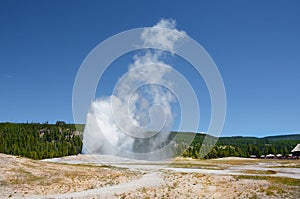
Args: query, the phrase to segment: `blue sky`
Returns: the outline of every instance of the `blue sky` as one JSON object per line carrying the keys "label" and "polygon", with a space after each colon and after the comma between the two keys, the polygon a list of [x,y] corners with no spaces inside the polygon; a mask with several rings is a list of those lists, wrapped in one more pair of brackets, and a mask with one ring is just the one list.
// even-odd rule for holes
{"label": "blue sky", "polygon": [[184,30],[204,47],[216,63],[222,76],[226,89],[228,106],[226,122],[223,130],[222,135],[245,135],[260,136],[300,132],[300,36],[300,22],[299,1],[193,1],[186,2],[180,1],[67,1],[25,1],[1,0],[0,8],[0,121],[23,122],[54,122],[58,120],[73,122],[72,113],[72,90],[76,74],[83,60],[92,49],[102,41],[115,34],[133,28],[151,26],[158,22],[162,18],[171,18],[177,21],[178,29]]}

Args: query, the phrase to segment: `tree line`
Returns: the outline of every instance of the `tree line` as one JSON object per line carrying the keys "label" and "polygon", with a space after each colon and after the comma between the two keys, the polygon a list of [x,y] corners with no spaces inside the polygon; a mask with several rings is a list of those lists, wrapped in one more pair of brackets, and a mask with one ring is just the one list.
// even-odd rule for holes
{"label": "tree line", "polygon": [[[221,137],[218,139],[209,135],[205,143],[202,143],[206,135],[202,134],[196,134],[194,139],[192,143],[188,146],[182,141],[177,143],[177,155],[180,154],[184,157],[189,157],[197,159],[200,158],[211,159],[211,158],[234,157],[246,157],[248,158],[252,156],[259,157],[270,154],[276,155],[280,154],[282,157],[286,157],[290,154],[292,149],[300,142],[300,134],[293,135],[275,136],[266,137],[262,138],[250,137]],[[177,134],[174,131],[173,134]],[[207,151],[209,153],[204,153]]]}
{"label": "tree line", "polygon": [[79,132],[76,129],[74,124],[67,124],[59,120],[56,124],[50,124],[46,123],[42,124],[38,123],[0,123],[0,152],[6,154],[17,155],[34,159],[39,159],[52,158],[66,156],[71,155],[75,155],[81,152],[82,145],[81,136]]}
{"label": "tree line", "polygon": [[[0,123],[0,153],[15,155],[17,155],[34,159],[40,159],[60,157],[71,155],[76,155],[82,152],[82,133],[84,129],[84,125],[67,124],[63,121],[59,121],[55,124],[41,123]],[[300,141],[300,134],[296,135],[277,136],[261,138],[251,137],[222,137],[218,139],[214,137],[203,134],[194,133],[172,132],[170,135],[168,143],[173,140],[175,144],[174,145],[175,155],[180,155],[184,157],[189,157],[197,159],[202,158],[208,159],[213,158],[218,158],[234,156],[235,157],[250,157],[252,154],[259,158],[261,155],[274,154],[280,154],[283,156],[287,156],[291,151]],[[188,143],[185,138],[190,136],[194,137],[192,143]],[[179,134],[181,136],[174,137]]]}

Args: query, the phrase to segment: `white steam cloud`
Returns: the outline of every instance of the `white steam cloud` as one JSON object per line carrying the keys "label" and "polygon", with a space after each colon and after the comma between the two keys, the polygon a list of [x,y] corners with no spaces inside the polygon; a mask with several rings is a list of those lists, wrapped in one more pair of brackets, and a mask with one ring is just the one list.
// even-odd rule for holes
{"label": "white steam cloud", "polygon": [[[98,99],[92,103],[87,117],[83,140],[83,153],[106,154],[142,159],[148,159],[147,154],[162,148],[167,142],[173,122],[172,103],[176,102],[176,98],[171,91],[174,83],[165,77],[172,72],[172,67],[160,60],[163,54],[161,50],[152,50],[145,50],[143,54],[138,54],[133,57],[134,62],[129,65],[127,73],[120,78],[111,96]],[[157,46],[158,49],[164,49],[173,52],[176,47],[186,36],[185,32],[176,30],[176,21],[163,19],[150,29],[145,29],[141,35],[140,38],[145,45]]]}

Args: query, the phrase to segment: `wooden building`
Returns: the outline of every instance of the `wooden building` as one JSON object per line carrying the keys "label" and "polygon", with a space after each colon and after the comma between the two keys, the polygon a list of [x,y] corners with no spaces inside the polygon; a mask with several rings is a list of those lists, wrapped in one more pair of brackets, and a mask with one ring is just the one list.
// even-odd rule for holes
{"label": "wooden building", "polygon": [[299,158],[300,154],[300,144],[296,144],[298,145],[291,151],[293,157],[294,156],[298,156]]}

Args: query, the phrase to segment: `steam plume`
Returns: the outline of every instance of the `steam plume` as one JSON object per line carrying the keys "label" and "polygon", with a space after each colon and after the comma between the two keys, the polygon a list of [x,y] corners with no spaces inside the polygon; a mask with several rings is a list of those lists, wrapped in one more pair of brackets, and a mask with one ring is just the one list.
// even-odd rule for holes
{"label": "steam plume", "polygon": [[[130,158],[147,159],[147,154],[161,148],[167,142],[173,122],[172,103],[176,102],[176,98],[170,90],[174,83],[165,77],[172,72],[172,67],[161,60],[163,53],[161,50],[145,50],[142,54],[134,55],[133,59],[133,63],[129,65],[127,73],[122,76],[115,87],[112,95],[98,99],[92,103],[87,117],[83,140],[83,153],[107,154],[130,157]],[[140,37],[145,45],[151,44],[163,49],[173,52],[176,47],[186,35],[183,31],[176,30],[176,21],[163,19],[150,29],[145,29]],[[168,29],[174,30],[171,32],[166,30]],[[137,154],[143,154],[142,156]]]}

